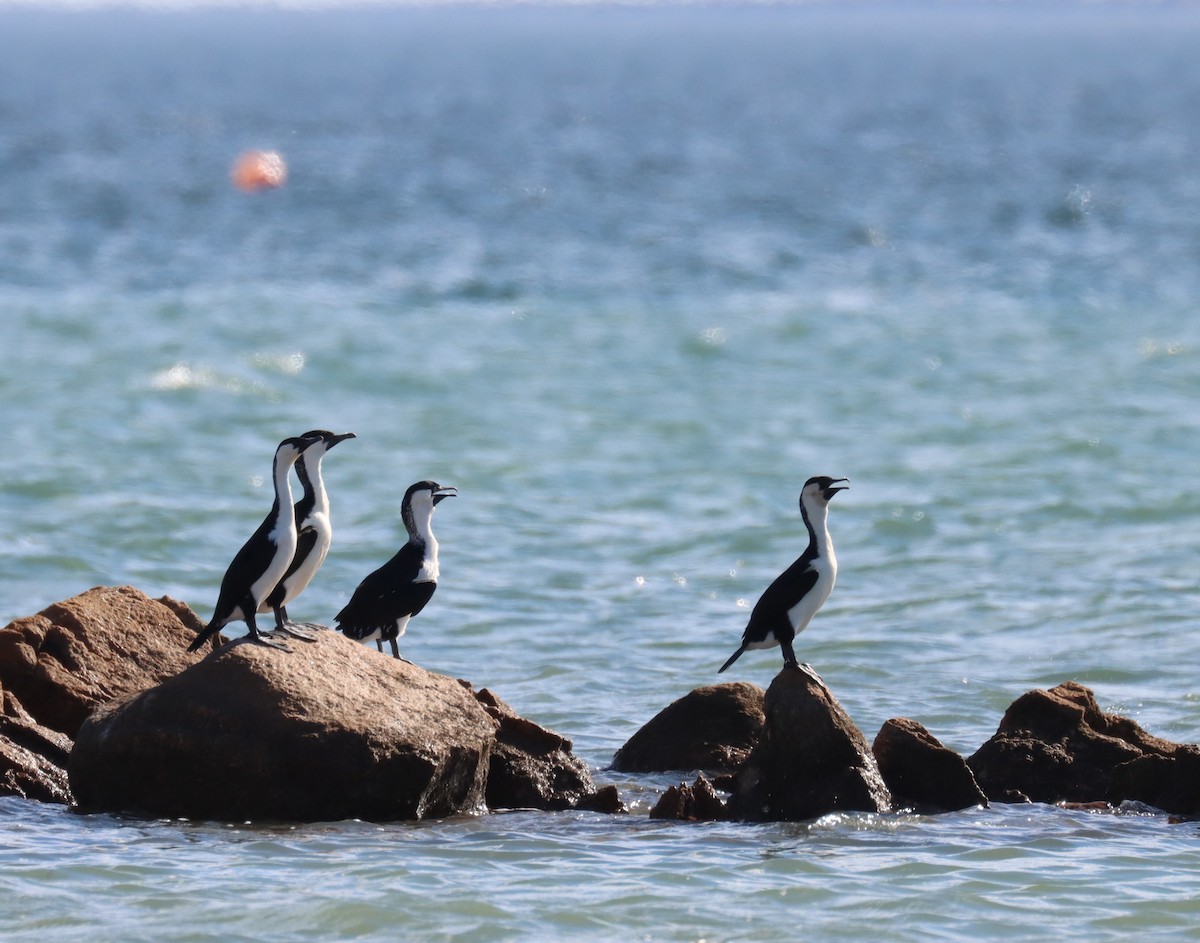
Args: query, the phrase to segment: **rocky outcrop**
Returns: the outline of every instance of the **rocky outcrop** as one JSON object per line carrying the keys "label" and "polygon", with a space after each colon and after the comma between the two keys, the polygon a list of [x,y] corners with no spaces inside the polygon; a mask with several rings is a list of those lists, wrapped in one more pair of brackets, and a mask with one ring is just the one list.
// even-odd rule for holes
{"label": "rocky outcrop", "polygon": [[796,821],[816,818],[835,811],[884,812],[892,806],[892,799],[865,738],[826,686],[802,670],[783,669],[771,684],[764,698],[765,721],[760,740],[738,774],[728,808],[731,817],[745,821]]}
{"label": "rocky outcrop", "polygon": [[727,683],[697,688],[667,706],[641,728],[614,755],[612,769],[624,772],[657,772],[675,770],[731,771],[741,766],[757,743],[764,723],[763,692],[758,686],[746,683]]}
{"label": "rocky outcrop", "polygon": [[360,645],[334,632],[322,632],[315,643],[295,642],[290,652],[248,642],[234,642],[160,685],[100,709],[81,727],[68,766],[72,790],[81,808],[175,817],[249,820],[421,819],[482,810],[495,723],[464,684],[393,658],[373,657]]}
{"label": "rocky outcrop", "polygon": [[1163,805],[1171,790],[1159,795],[1155,783],[1166,783],[1168,769],[1181,770],[1194,766],[1196,749],[1154,737],[1130,719],[1101,711],[1091,690],[1075,682],[1066,682],[1048,690],[1033,690],[1020,697],[1008,708],[996,733],[967,761],[989,799],[1005,802],[1118,802],[1154,793],[1159,801],[1145,800],[1168,811],[1176,811]]}
{"label": "rocky outcrop", "polygon": [[897,804],[914,807],[918,812],[946,812],[987,804],[987,800],[963,757],[946,747],[918,722],[905,718],[894,718],[885,722],[871,746],[882,776]]}
{"label": "rocky outcrop", "polygon": [[573,754],[571,741],[520,716],[489,690],[483,689],[475,696],[496,723],[497,728],[488,766],[486,804],[492,810],[529,808],[553,811],[579,809],[614,813],[626,811],[614,786],[608,786],[598,790],[586,765]]}
{"label": "rocky outcrop", "polygon": [[571,742],[520,717],[491,693],[386,657],[332,633],[322,633],[318,643],[292,642],[290,653],[238,641],[211,655],[186,653],[187,646],[204,624],[186,605],[167,598],[153,600],[132,587],[99,587],[0,629],[0,794],[70,803],[74,784],[81,807],[179,816],[242,819],[421,818],[489,807],[624,811],[614,787],[596,788],[585,764],[571,753]]}
{"label": "rocky outcrop", "polygon": [[[0,795],[157,815],[235,819],[425,818],[488,808],[624,811],[615,787],[598,788],[568,739],[520,717],[491,692],[385,657],[331,632],[312,643],[293,641],[290,653],[238,641],[207,656],[185,652],[202,622],[188,607],[166,597],[155,601],[132,587],[99,587],[0,628]],[[1129,799],[1184,816],[1200,818],[1200,748],[1152,737],[1132,720],[1100,711],[1092,691],[1074,682],[1027,693],[1011,704],[993,737],[965,762],[914,721],[896,718],[884,724],[872,748],[823,683],[800,671],[784,670],[765,693],[748,683],[702,687],[667,707],[616,753],[614,767],[623,771],[730,770],[716,785],[732,793],[726,805],[706,778],[667,790],[652,815],[676,820],[805,820],[838,810],[883,812],[897,801],[922,811],[954,810],[996,800],[1116,805]]]}

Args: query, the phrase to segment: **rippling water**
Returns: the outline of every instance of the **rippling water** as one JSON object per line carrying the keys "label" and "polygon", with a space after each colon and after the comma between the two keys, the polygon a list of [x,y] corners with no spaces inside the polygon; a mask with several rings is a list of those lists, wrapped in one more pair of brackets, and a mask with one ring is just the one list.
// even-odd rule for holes
{"label": "rippling water", "polygon": [[[396,549],[403,488],[425,476],[458,486],[462,497],[438,508],[443,584],[405,640],[408,658],[493,689],[524,714],[563,733],[632,806],[634,816],[509,814],[412,826],[341,823],[283,828],[136,821],[0,799],[0,934],[5,940],[598,939],[698,940],[837,939],[1120,939],[1193,933],[1200,899],[1196,828],[1153,816],[1008,806],[936,817],[851,815],[796,825],[679,827],[644,817],[659,790],[682,776],[626,778],[601,771],[617,747],[666,703],[715,678],[762,587],[803,548],[797,490],[815,472],[852,478],[830,512],[841,568],[837,590],[798,645],[869,736],[895,715],[915,717],[956,750],[973,752],[1020,692],[1074,678],[1161,737],[1199,741],[1196,633],[1200,343],[1200,15],[1194,6],[1046,9],[1027,5],[887,10],[854,6],[753,9],[406,10],[330,13],[43,14],[0,9],[0,383],[9,441],[1,456],[2,622],[94,585],[130,583],[210,612],[225,564],[269,504],[269,457],[278,439],[315,426],[359,433],[325,460],[337,530],[334,551],[293,614],[327,622],[361,577]],[[291,168],[282,191],[244,195],[228,185],[232,158],[248,147],[278,148]],[[732,674],[766,686],[779,665],[778,653],[750,653]]]}

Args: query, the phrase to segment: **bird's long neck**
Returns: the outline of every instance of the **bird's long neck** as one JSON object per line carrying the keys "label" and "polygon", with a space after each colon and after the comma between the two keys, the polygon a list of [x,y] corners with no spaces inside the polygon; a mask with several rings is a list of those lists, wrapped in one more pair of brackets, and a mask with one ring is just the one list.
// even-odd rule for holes
{"label": "bird's long neck", "polygon": [[296,463],[297,475],[303,488],[305,498],[310,505],[308,509],[309,514],[327,514],[329,509],[328,496],[323,481],[321,469],[321,461],[323,456],[318,457],[311,465],[303,456]]}
{"label": "bird's long neck", "polygon": [[824,557],[830,557],[833,553],[832,543],[827,525],[828,515],[828,505],[815,502],[811,505],[807,502],[801,502],[801,514],[810,536],[809,549],[815,549],[818,555]]}
{"label": "bird's long neck", "polygon": [[280,508],[284,506],[290,508],[287,517],[291,521],[291,512],[292,496],[289,473],[294,460],[289,461],[282,458],[277,453],[273,465],[274,489],[275,495],[273,511],[277,516]]}
{"label": "bird's long neck", "polygon": [[407,505],[403,510],[403,517],[409,540],[414,543],[430,548],[436,554],[437,542],[432,531],[432,506],[415,508]]}

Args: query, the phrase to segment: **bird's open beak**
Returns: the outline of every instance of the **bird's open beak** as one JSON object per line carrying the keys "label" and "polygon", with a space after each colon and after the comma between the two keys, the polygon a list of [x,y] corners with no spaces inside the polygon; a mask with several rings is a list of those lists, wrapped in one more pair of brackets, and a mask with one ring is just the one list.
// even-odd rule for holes
{"label": "bird's open beak", "polygon": [[[849,478],[834,479],[832,484],[824,490],[824,496],[826,500],[830,500],[837,492],[844,490],[848,490],[849,486]],[[847,482],[843,485],[838,485],[837,482]]]}
{"label": "bird's open beak", "polygon": [[439,488],[434,494],[432,499],[435,506],[444,498],[457,496],[457,488],[447,486]]}

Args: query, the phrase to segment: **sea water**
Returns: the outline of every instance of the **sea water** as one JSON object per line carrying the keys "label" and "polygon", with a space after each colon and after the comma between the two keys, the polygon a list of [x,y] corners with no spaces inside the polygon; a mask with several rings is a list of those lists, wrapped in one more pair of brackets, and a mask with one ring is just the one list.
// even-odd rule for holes
{"label": "sea water", "polygon": [[[617,785],[631,815],[510,813],[415,824],[323,823],[298,826],[149,821],[0,799],[0,937],[7,941],[174,940],[1073,940],[1195,938],[1200,911],[1200,831],[1135,808],[1104,815],[1044,806],[997,806],[938,816],[849,814],[781,825],[659,823],[645,815],[661,790],[692,772],[634,777],[605,770],[615,749],[668,702],[717,679],[769,683],[781,664],[778,652],[751,652],[718,679],[759,593],[805,546],[798,489],[814,473],[851,478],[829,513],[841,568],[835,593],[797,644],[870,739],[890,716],[913,717],[958,752],[973,753],[1020,693],[1073,678],[1160,737],[1200,742],[1197,562],[1200,548],[1200,10],[1190,5],[876,7],[834,4],[760,8],[439,8],[58,12],[0,9],[0,391],[6,436],[0,454],[0,624],[96,585],[130,584],[210,614],[226,564],[269,507],[274,444],[313,427],[358,433],[324,461],[335,525],[334,550],[291,614],[327,623],[360,581],[404,540],[398,505],[407,484],[430,477],[461,492],[436,512],[443,580],[403,641],[407,658],[494,691],[524,715],[571,738],[599,781]],[[228,180],[238,153],[276,149],[289,165],[284,188],[246,194]]]}

